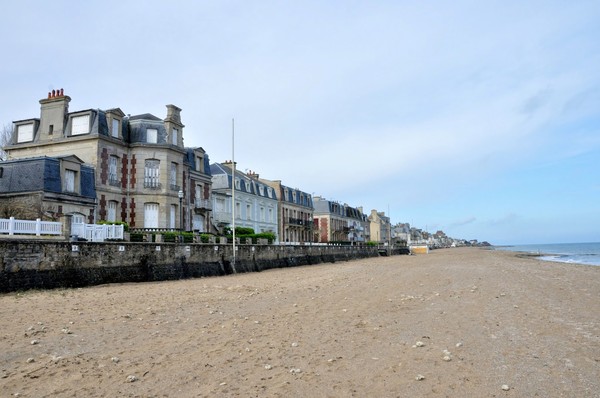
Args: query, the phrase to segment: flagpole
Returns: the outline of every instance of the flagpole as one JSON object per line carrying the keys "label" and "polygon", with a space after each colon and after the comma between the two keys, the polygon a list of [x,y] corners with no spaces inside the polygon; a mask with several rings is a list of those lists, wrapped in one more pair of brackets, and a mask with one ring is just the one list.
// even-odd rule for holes
{"label": "flagpole", "polygon": [[233,273],[236,273],[235,262],[236,264],[236,245],[235,222],[235,173],[236,171],[234,143],[235,145],[235,135],[234,120],[232,117],[232,182],[231,180],[232,188],[232,247],[233,251],[232,260],[232,267]]}

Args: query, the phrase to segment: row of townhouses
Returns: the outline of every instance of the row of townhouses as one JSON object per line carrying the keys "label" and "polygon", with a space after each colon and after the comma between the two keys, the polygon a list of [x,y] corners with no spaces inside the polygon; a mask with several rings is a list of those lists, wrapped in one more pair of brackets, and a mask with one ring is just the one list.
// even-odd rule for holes
{"label": "row of townhouses", "polygon": [[281,243],[330,242],[388,242],[392,235],[390,219],[384,213],[373,210],[367,216],[362,209],[326,199],[283,184],[281,180],[267,180],[252,172],[241,173],[232,161],[210,164],[208,153],[201,147],[184,147],[184,125],[181,120],[181,108],[167,104],[166,118],[162,119],[149,113],[131,116],[116,108],[106,110],[87,109],[70,112],[69,105],[71,99],[62,89],[53,91],[40,101],[40,117],[13,121],[12,137],[4,148],[8,159],[0,163],[0,218],[21,214],[29,218],[62,219],[92,224],[100,221],[125,222],[134,230],[182,230],[218,234],[233,223],[233,213],[236,226],[253,228],[256,232],[274,232]]}

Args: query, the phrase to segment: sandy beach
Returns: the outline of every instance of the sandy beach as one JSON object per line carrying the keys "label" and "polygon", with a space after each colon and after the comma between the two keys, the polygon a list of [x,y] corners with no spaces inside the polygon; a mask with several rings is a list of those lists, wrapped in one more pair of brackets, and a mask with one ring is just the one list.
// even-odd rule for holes
{"label": "sandy beach", "polygon": [[600,397],[600,267],[544,262],[509,252],[464,248],[433,251],[427,255],[387,257],[211,278],[153,283],[108,285],[85,288],[0,294],[0,396],[5,397],[464,397]]}

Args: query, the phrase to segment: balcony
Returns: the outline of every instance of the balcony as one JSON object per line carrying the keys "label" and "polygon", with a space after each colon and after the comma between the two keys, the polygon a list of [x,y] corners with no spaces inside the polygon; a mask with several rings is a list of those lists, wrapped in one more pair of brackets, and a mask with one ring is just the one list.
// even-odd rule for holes
{"label": "balcony", "polygon": [[295,218],[291,218],[291,216],[288,220],[287,224],[290,226],[296,226],[303,227],[307,227],[307,228],[312,226],[312,221],[301,219]]}
{"label": "balcony", "polygon": [[232,213],[230,212],[217,212],[213,213],[213,220],[218,224],[230,224],[232,221]]}
{"label": "balcony", "polygon": [[121,187],[121,181],[115,176],[109,176],[108,184],[111,186],[116,187]]}
{"label": "balcony", "polygon": [[159,190],[163,187],[162,186],[157,180],[153,180],[149,179],[148,180],[144,180],[144,188],[155,190]]}
{"label": "balcony", "polygon": [[212,208],[212,201],[208,199],[196,199],[194,203],[194,208],[198,210],[211,210]]}

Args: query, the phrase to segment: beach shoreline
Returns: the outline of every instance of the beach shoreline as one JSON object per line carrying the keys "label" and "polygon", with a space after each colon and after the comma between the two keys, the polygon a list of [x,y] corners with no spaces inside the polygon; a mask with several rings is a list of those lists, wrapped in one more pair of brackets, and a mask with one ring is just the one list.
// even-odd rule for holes
{"label": "beach shoreline", "polygon": [[600,390],[600,322],[600,267],[545,261],[521,253],[473,248],[437,249],[425,255],[395,256],[190,280],[104,285],[85,288],[0,294],[0,326],[4,334],[0,340],[0,390],[4,396],[166,396],[355,397],[440,396],[495,396],[594,397]]}

